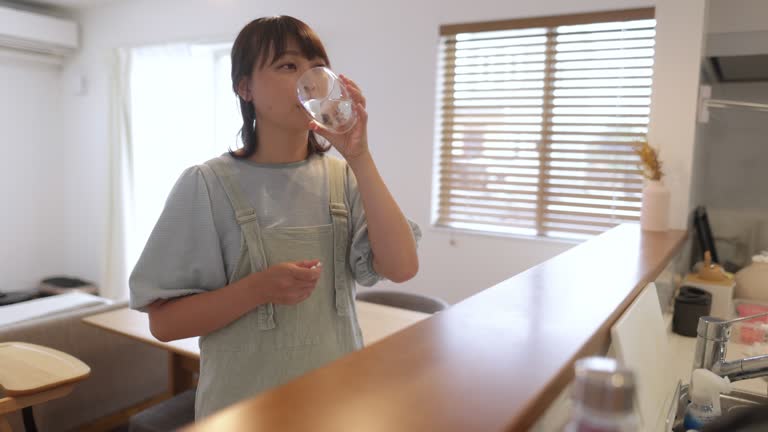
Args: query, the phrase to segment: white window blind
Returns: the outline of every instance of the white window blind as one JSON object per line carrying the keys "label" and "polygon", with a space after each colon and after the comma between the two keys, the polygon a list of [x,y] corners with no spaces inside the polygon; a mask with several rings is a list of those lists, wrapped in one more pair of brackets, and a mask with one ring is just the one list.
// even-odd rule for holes
{"label": "white window blind", "polygon": [[618,224],[639,219],[642,178],[632,146],[645,138],[648,123],[654,52],[655,23],[652,9],[635,10],[441,27],[440,82],[437,158],[437,184],[432,216],[436,225],[490,232],[566,238],[589,238]]}

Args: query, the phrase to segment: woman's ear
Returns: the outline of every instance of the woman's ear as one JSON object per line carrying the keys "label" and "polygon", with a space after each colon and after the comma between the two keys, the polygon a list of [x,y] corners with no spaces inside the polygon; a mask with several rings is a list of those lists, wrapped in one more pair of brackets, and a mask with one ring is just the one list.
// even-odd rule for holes
{"label": "woman's ear", "polygon": [[237,87],[238,91],[237,92],[240,98],[247,102],[251,100],[249,80],[246,76],[240,79]]}

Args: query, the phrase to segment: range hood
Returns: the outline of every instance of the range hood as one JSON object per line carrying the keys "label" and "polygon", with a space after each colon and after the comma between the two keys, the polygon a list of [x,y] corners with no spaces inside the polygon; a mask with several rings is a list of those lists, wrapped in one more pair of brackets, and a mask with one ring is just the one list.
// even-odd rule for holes
{"label": "range hood", "polygon": [[712,33],[707,35],[706,48],[706,53],[708,65],[711,72],[711,76],[716,81],[721,83],[744,82],[763,82],[768,81],[768,31],[746,31],[742,32]]}
{"label": "range hood", "polygon": [[717,56],[708,58],[717,81],[722,83],[741,82],[755,82],[768,81],[768,54],[757,54],[753,55],[741,55]]}

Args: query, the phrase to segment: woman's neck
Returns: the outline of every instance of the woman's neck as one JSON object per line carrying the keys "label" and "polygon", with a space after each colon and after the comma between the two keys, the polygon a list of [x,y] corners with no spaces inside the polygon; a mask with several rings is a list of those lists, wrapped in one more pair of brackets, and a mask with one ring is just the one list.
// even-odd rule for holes
{"label": "woman's neck", "polygon": [[276,164],[296,162],[304,160],[308,157],[308,130],[289,130],[270,127],[263,125],[268,127],[260,127],[258,131],[258,147],[256,151],[249,159],[254,162],[263,163],[272,163]]}

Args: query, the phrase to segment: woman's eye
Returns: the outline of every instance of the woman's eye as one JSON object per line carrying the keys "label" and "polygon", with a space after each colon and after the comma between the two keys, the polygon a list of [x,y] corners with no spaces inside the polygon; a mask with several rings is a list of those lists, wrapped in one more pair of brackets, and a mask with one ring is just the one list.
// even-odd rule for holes
{"label": "woman's eye", "polygon": [[292,63],[286,63],[288,64],[284,64],[279,67],[281,69],[287,69],[292,70],[296,68],[296,65]]}

